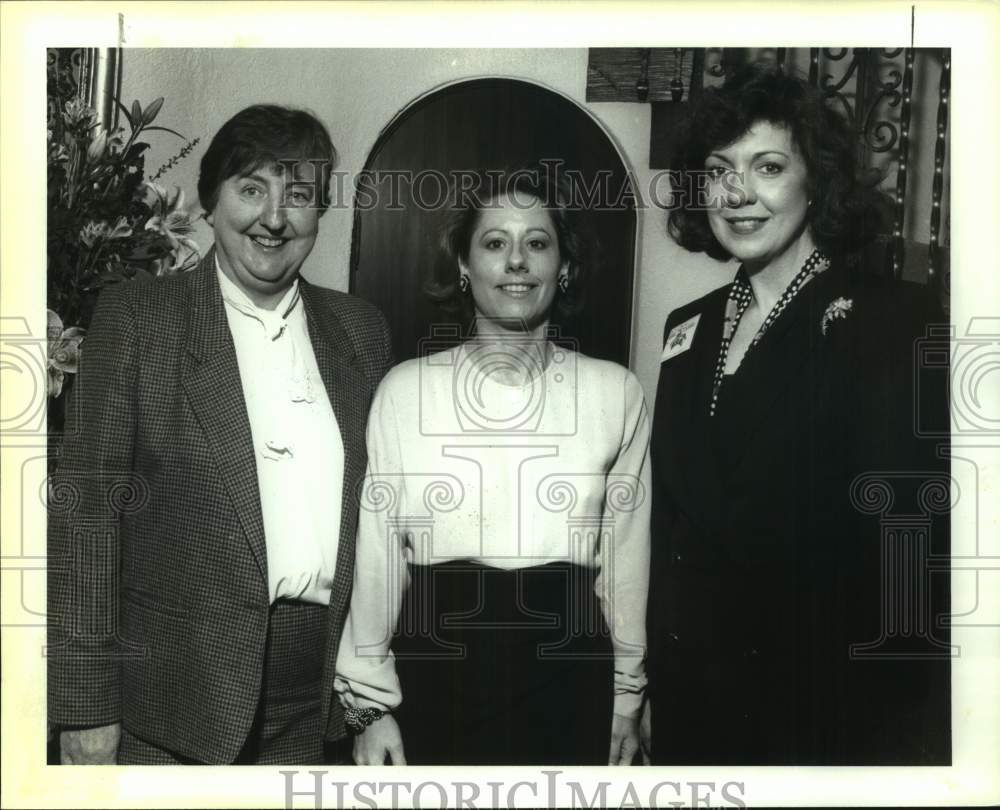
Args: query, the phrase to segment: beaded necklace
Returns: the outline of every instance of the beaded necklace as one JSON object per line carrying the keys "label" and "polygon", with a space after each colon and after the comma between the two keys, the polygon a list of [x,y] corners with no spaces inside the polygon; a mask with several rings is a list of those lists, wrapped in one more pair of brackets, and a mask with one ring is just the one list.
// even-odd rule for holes
{"label": "beaded necklace", "polygon": [[[746,271],[741,265],[731,288],[727,301],[723,325],[723,334],[714,376],[712,397],[710,405],[710,417],[715,415],[719,393],[724,376],[724,371],[728,356],[728,351],[737,327],[743,315],[753,300],[753,293]],[[806,260],[803,265],[764,320],[747,349],[749,353],[801,289],[815,276],[826,270],[829,265],[829,259],[816,248]]]}

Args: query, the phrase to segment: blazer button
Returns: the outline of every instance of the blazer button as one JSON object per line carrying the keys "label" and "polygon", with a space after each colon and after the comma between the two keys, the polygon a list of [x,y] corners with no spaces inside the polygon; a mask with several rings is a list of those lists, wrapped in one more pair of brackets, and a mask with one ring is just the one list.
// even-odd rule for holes
{"label": "blazer button", "polygon": [[670,640],[674,643],[679,643],[680,639],[679,635],[678,634],[674,632],[670,632],[669,635]]}
{"label": "blazer button", "polygon": [[674,563],[680,563],[682,560],[682,556],[680,553],[676,552],[673,555],[673,559]]}

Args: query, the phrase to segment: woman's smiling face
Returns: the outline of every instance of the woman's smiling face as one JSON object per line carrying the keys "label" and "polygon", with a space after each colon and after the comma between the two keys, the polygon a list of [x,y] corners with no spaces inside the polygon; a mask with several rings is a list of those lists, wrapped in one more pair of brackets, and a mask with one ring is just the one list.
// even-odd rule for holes
{"label": "woman's smiling face", "polygon": [[809,201],[809,181],[807,165],[787,127],[766,121],[758,121],[741,137],[729,145],[712,151],[706,159],[705,167],[713,176],[710,199],[714,201],[708,212],[709,223],[716,238],[725,250],[741,261],[763,267],[792,247],[805,232]]}
{"label": "woman's smiling face", "polygon": [[490,322],[500,328],[531,331],[547,324],[556,293],[559,275],[567,271],[560,255],[558,237],[552,217],[536,197],[525,194],[514,194],[498,198],[479,211],[477,224],[472,234],[467,264],[460,261],[460,271],[468,277],[480,329]]}
{"label": "woman's smiling face", "polygon": [[317,237],[320,209],[312,198],[314,189],[311,184],[297,182],[277,164],[230,177],[220,185],[217,205],[207,218],[213,228],[218,259],[223,272],[259,306],[266,308],[273,307],[296,278]]}

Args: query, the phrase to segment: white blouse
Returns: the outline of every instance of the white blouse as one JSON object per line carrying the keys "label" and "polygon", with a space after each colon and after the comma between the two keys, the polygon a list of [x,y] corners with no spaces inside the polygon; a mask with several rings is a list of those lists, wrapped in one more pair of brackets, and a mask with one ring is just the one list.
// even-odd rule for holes
{"label": "white blouse", "polygon": [[344,462],[342,436],[315,358],[297,280],[273,311],[260,308],[217,266],[217,273],[235,349],[252,437],[266,548],[269,598],[272,603],[281,597],[325,605],[329,605],[338,554]]}
{"label": "white blouse", "polygon": [[509,361],[509,355],[489,356],[490,346],[467,345],[401,364],[388,373],[375,395],[368,426],[369,469],[362,495],[352,600],[339,650],[335,687],[345,705],[394,709],[403,698],[389,646],[409,579],[407,563],[429,565],[455,560],[469,560],[508,570],[565,561],[600,570],[595,587],[610,634],[615,656],[615,713],[634,718],[639,713],[645,684],[645,623],[649,562],[649,421],[642,390],[635,376],[623,366],[555,347],[548,367],[523,386],[502,385],[483,371]]}

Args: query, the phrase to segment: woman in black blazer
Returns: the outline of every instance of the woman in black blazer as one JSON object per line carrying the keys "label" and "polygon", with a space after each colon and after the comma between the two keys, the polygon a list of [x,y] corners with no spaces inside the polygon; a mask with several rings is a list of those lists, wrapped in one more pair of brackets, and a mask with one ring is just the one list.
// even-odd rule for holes
{"label": "woman in black blazer", "polygon": [[704,94],[679,134],[676,175],[692,193],[670,215],[670,234],[686,249],[741,262],[733,283],[671,313],[667,320],[652,439],[654,507],[649,666],[653,763],[668,764],[948,764],[950,760],[950,650],[941,618],[948,607],[948,464],[942,448],[917,435],[917,424],[947,420],[947,387],[913,370],[929,324],[946,322],[923,287],[868,278],[852,271],[860,246],[876,228],[871,199],[856,178],[855,140],[849,126],[808,83],[773,69],[752,68]]}

